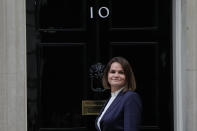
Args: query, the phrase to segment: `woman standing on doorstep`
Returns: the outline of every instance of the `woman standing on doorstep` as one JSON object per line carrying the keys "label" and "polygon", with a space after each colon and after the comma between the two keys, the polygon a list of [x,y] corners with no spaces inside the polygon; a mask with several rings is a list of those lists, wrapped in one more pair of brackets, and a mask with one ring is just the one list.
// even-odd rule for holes
{"label": "woman standing on doorstep", "polygon": [[96,120],[95,124],[98,131],[137,131],[139,130],[141,115],[142,110],[142,106],[141,101],[138,94],[134,92],[136,88],[136,84],[134,74],[131,67],[129,63],[125,58],[121,57],[113,57],[108,63],[105,69],[102,81],[104,88],[112,89],[111,90],[111,96],[109,100],[107,101]]}

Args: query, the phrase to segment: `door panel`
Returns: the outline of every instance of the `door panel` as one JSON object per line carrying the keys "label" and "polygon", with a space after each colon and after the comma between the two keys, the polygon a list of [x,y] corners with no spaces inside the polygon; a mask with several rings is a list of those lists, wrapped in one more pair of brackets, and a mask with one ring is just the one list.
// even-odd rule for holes
{"label": "door panel", "polygon": [[[85,44],[81,43],[60,43],[62,44],[54,43],[46,44],[42,43],[39,47],[40,53],[40,61],[39,65],[40,69],[40,84],[42,88],[40,90],[40,113],[41,111],[40,118],[41,128],[54,128],[65,127],[69,128],[74,127],[78,127],[82,126],[83,122],[81,114],[81,106],[80,104],[83,96],[83,92],[87,82],[85,81],[86,73],[82,72],[86,70],[86,49]],[[72,98],[69,97],[72,96]]]}
{"label": "door panel", "polygon": [[162,1],[154,0],[125,0],[121,2],[112,0],[93,1],[81,0],[60,0],[56,1],[52,0],[26,0],[27,26],[27,73],[28,101],[27,105],[28,111],[28,131],[95,131],[94,122],[97,115],[82,115],[82,101],[90,100],[92,101],[109,99],[110,90],[103,90],[101,79],[103,68],[107,63],[109,59],[115,56],[124,56],[131,64],[136,77],[137,87],[137,91],[142,99],[143,107],[142,120],[140,128],[141,131],[168,131],[173,130],[172,75],[172,56],[171,33],[171,0]]}
{"label": "door panel", "polygon": [[76,5],[76,1],[72,0],[58,0],[58,2],[57,2],[53,0],[35,0],[37,5],[36,4],[37,10],[37,19],[38,25],[40,29],[73,29],[87,29],[85,28],[86,24],[86,17],[85,19],[84,15],[87,14],[85,8],[86,10],[86,1],[82,0],[78,0]]}
{"label": "door panel", "polygon": [[114,28],[123,28],[127,30],[129,29],[138,28],[148,28],[157,27],[158,25],[158,9],[159,7],[158,0],[131,0],[133,1],[126,0],[123,2],[116,1],[112,0],[110,0],[110,4],[112,12],[112,16],[111,27]]}

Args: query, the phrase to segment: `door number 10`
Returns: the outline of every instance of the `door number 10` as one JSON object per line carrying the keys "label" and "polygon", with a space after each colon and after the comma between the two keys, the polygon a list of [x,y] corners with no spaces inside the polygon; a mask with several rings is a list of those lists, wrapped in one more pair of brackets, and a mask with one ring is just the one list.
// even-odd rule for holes
{"label": "door number 10", "polygon": [[[106,7],[101,7],[98,9],[98,13],[99,17],[103,18],[107,18],[109,15],[109,9]],[[94,18],[94,14],[93,11],[94,13],[94,8],[92,7],[90,7],[90,18],[93,19]],[[102,13],[104,11],[107,13]]]}

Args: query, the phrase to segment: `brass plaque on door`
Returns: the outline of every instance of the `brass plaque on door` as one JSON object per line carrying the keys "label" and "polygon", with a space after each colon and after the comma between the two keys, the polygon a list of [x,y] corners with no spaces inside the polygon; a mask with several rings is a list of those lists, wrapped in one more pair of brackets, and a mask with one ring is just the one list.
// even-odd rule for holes
{"label": "brass plaque on door", "polygon": [[83,100],[82,103],[82,115],[98,115],[100,111],[104,104],[105,104],[106,100]]}

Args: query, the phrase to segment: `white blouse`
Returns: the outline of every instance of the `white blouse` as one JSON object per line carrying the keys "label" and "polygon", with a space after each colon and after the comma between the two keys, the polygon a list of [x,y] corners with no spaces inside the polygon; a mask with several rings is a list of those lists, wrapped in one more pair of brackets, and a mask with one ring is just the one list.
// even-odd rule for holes
{"label": "white blouse", "polygon": [[97,125],[99,128],[100,131],[100,121],[107,110],[112,103],[119,93],[124,87],[116,91],[111,93],[111,97],[104,109],[102,113],[98,119],[97,124]]}

